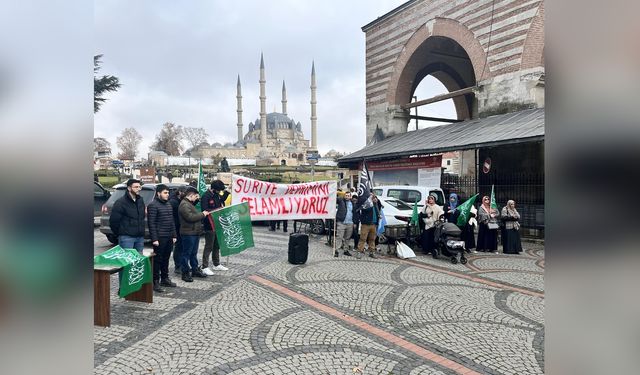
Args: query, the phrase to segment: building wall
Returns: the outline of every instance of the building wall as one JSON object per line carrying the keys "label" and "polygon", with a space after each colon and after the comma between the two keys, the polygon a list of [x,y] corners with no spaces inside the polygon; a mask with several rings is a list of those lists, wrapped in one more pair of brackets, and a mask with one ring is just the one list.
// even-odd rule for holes
{"label": "building wall", "polygon": [[[473,117],[487,113],[518,110],[524,107],[544,107],[544,86],[538,82],[544,73],[544,6],[542,1],[528,1],[520,0],[496,2],[491,27],[492,1],[479,1],[424,0],[407,3],[397,12],[365,27],[366,41],[366,96],[367,118],[366,137],[368,143],[378,126],[386,136],[407,131],[408,111],[400,109],[400,104],[406,104],[406,98],[398,97],[398,91],[407,92],[406,79],[401,79],[401,74],[413,55],[428,38],[435,36],[444,36],[457,42],[469,56],[475,77],[481,87],[476,95],[478,99]],[[442,83],[451,90],[456,88]]]}

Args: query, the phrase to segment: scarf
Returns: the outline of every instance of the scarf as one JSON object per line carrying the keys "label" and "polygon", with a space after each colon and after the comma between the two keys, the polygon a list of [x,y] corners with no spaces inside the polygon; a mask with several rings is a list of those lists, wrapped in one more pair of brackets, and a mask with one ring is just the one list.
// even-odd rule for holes
{"label": "scarf", "polygon": [[449,197],[449,198],[453,197],[455,198],[455,202],[453,202],[449,201],[449,206],[451,210],[455,210],[458,205],[458,197],[456,193],[451,193]]}

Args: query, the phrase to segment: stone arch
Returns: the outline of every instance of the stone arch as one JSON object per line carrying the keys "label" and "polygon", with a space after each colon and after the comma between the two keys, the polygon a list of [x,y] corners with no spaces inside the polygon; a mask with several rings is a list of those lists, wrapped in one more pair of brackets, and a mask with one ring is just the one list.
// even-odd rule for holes
{"label": "stone arch", "polygon": [[[394,65],[393,73],[389,82],[387,94],[387,104],[392,105],[399,105],[409,103],[414,79],[416,75],[423,67],[417,66],[412,59],[421,46],[425,44],[430,37],[442,37],[450,39],[458,44],[467,54],[473,70],[474,79],[476,82],[482,73],[486,55],[484,49],[469,29],[457,21],[452,19],[436,17],[417,29],[405,44]],[[446,86],[452,86],[451,82],[442,82]],[[487,77],[488,69],[483,76]],[[442,75],[436,78],[441,79]]]}
{"label": "stone arch", "polygon": [[544,2],[539,7],[536,15],[532,21],[527,33],[523,49],[522,58],[520,68],[520,70],[544,66]]}

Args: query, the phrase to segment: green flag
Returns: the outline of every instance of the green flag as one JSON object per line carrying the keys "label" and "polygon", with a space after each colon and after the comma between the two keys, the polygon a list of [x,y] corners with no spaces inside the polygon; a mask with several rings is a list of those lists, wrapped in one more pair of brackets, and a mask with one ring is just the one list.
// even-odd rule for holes
{"label": "green flag", "polygon": [[248,202],[234,205],[212,212],[216,234],[220,248],[220,252],[221,256],[226,256],[238,253],[246,249],[254,246],[251,220]]}
{"label": "green flag", "polygon": [[417,204],[417,197],[416,200],[414,202],[412,216],[410,221],[410,225],[418,226],[418,217],[419,219]]}
{"label": "green flag", "polygon": [[494,190],[494,185],[492,185],[491,195],[490,202],[490,208],[493,209],[498,210],[498,208],[495,197]]}
{"label": "green flag", "polygon": [[94,266],[109,266],[124,267],[120,277],[120,287],[119,296],[124,297],[131,293],[140,290],[143,284],[151,282],[152,278],[150,261],[148,257],[141,255],[136,249],[125,249],[116,244],[116,246],[99,255],[94,257]]}
{"label": "green flag", "polygon": [[[199,176],[197,185],[197,189],[201,198],[202,198],[204,194],[207,190],[208,189],[206,183],[204,175],[202,168],[202,163],[200,160],[199,167]],[[199,201],[196,207],[199,211],[201,211],[201,206]]]}
{"label": "green flag", "polygon": [[470,210],[478,195],[479,194],[475,194],[474,196],[470,198],[456,208],[460,211],[460,213],[457,220],[457,225],[461,227],[467,224],[470,218]]}

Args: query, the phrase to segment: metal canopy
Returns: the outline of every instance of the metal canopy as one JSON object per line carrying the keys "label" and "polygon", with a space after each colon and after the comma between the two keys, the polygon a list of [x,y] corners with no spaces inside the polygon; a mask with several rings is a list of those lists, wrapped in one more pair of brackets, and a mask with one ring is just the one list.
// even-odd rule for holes
{"label": "metal canopy", "polygon": [[364,159],[371,160],[414,155],[440,153],[527,142],[544,141],[544,108],[539,108],[483,118],[470,120],[452,124],[431,127],[392,136],[339,159],[339,164],[358,162]]}

